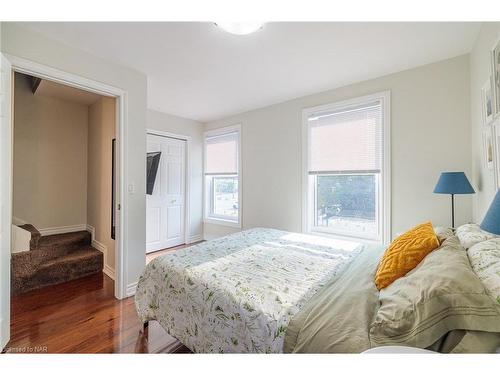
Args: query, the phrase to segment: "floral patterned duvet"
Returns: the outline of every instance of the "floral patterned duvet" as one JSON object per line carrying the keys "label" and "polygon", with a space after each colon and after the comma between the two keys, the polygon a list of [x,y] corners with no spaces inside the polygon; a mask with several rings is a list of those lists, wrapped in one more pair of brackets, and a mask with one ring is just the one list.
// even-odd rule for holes
{"label": "floral patterned duvet", "polygon": [[148,264],[139,280],[135,300],[137,310],[141,321],[157,320],[167,332],[178,339],[194,352],[207,353],[232,352],[255,352],[278,353],[283,351],[283,343],[287,326],[292,318],[310,298],[330,279],[341,272],[364,247],[359,243],[322,238],[270,229],[256,228],[173,252],[155,259]]}

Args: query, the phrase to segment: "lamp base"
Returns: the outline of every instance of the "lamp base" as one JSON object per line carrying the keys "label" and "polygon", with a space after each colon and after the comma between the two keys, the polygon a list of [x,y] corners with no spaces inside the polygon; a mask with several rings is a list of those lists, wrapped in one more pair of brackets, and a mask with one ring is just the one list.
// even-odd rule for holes
{"label": "lamp base", "polygon": [[453,231],[455,229],[454,214],[454,194],[451,194],[451,213],[452,217],[451,215],[452,221],[452,227]]}

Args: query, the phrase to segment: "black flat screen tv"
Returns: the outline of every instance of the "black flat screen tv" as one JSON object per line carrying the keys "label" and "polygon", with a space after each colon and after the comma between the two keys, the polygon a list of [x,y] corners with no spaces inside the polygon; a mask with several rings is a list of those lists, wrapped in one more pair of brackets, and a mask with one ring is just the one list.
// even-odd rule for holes
{"label": "black flat screen tv", "polygon": [[156,178],[157,173],[161,155],[161,152],[147,152],[147,184],[146,191],[148,195],[152,195]]}

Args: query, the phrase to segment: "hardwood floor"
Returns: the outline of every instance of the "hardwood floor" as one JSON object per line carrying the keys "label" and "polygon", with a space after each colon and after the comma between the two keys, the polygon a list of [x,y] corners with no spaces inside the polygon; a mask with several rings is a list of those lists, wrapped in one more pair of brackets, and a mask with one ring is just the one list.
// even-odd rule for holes
{"label": "hardwood floor", "polygon": [[137,316],[133,297],[122,300],[114,299],[114,281],[100,273],[87,277],[13,297],[11,301],[11,340],[5,350],[11,353],[21,352],[54,353],[185,353],[190,351],[177,340],[167,334],[157,322],[150,322],[147,335],[142,333],[142,325]]}
{"label": "hardwood floor", "polygon": [[146,264],[147,264],[152,260],[157,257],[177,250],[195,245],[203,242],[205,241],[197,241],[199,242],[192,243],[187,245],[185,244],[170,248],[160,250],[156,251],[146,254]]}

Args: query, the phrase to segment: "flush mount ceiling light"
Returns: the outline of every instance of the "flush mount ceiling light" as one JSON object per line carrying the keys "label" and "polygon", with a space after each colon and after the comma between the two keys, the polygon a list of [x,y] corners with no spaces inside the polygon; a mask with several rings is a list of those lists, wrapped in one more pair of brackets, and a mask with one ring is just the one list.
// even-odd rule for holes
{"label": "flush mount ceiling light", "polygon": [[228,32],[232,34],[239,35],[246,35],[257,31],[263,27],[263,22],[215,22],[215,25]]}

